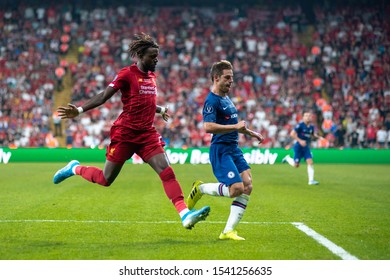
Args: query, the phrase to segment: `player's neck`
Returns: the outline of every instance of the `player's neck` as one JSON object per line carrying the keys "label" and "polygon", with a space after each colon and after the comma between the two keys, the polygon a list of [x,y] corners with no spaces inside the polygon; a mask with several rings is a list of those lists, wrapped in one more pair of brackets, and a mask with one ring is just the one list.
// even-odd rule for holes
{"label": "player's neck", "polygon": [[212,93],[221,97],[226,97],[227,95],[228,94],[224,93],[219,90],[218,89],[218,88],[213,87],[211,91]]}
{"label": "player's neck", "polygon": [[145,72],[144,67],[142,67],[142,64],[138,62],[137,61],[136,65],[139,70],[144,73],[148,73],[147,69]]}

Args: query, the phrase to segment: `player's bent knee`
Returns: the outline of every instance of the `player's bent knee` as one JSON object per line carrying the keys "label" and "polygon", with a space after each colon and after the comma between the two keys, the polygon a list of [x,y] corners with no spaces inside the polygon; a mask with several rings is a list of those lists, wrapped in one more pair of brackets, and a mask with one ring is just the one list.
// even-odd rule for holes
{"label": "player's bent knee", "polygon": [[110,177],[112,176],[107,176],[107,177],[102,173],[101,172],[98,176],[98,177],[93,178],[92,182],[96,183],[102,186],[107,187],[111,185],[114,181],[116,177],[117,176]]}
{"label": "player's bent knee", "polygon": [[113,180],[105,179],[100,182],[98,183],[104,187],[108,187],[115,181]]}
{"label": "player's bent knee", "polygon": [[248,195],[250,195],[252,191],[253,187],[252,184],[249,184],[244,186],[244,192],[242,192]]}
{"label": "player's bent knee", "polygon": [[244,192],[244,185],[241,183],[236,183],[232,185],[231,185],[229,189],[230,193],[230,197],[237,197],[243,194]]}
{"label": "player's bent knee", "polygon": [[106,181],[103,185],[104,187],[108,187],[111,186],[111,185],[113,182]]}

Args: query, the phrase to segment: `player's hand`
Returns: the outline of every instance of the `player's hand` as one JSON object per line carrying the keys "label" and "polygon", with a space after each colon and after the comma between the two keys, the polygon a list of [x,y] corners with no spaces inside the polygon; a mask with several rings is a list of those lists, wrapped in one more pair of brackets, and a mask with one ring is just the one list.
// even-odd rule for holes
{"label": "player's hand", "polygon": [[302,147],[305,147],[307,144],[305,140],[299,139],[299,142]]}
{"label": "player's hand", "polygon": [[58,107],[57,110],[59,117],[61,117],[61,119],[64,119],[73,118],[79,115],[79,110],[78,112],[77,106],[74,105],[69,103],[67,107],[63,106]]}
{"label": "player's hand", "polygon": [[162,118],[165,119],[163,120],[167,122],[170,117],[171,117],[168,113],[168,107],[165,107],[166,110],[165,111],[162,115]]}
{"label": "player's hand", "polygon": [[261,144],[264,140],[264,136],[261,134],[256,132],[252,132],[254,133],[253,136],[253,137],[258,138],[256,139],[260,142],[257,144]]}
{"label": "player's hand", "polygon": [[249,129],[246,130],[248,131],[250,136],[255,138],[260,142],[257,144],[261,144],[264,140],[264,136],[260,133],[253,131]]}
{"label": "player's hand", "polygon": [[244,133],[247,131],[246,123],[245,121],[241,121],[239,122],[235,125],[237,130],[239,131],[237,132]]}

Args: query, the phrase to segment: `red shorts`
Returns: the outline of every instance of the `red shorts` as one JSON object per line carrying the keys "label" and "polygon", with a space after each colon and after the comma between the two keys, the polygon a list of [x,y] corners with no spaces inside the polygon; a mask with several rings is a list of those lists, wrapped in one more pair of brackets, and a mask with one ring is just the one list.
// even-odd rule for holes
{"label": "red shorts", "polygon": [[120,126],[112,126],[110,134],[111,142],[106,150],[106,159],[112,162],[117,163],[123,163],[132,157],[135,153],[141,157],[144,162],[146,162],[152,157],[156,155],[161,153],[165,153],[165,150],[162,148],[165,146],[165,142],[163,141],[161,136],[155,129],[146,131],[138,131],[132,130],[128,128]]}

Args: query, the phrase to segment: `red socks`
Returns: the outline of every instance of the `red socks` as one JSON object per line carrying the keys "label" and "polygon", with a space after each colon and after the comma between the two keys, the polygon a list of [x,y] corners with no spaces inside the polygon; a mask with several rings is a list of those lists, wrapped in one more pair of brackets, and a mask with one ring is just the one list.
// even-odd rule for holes
{"label": "red socks", "polygon": [[96,183],[103,186],[108,186],[110,185],[106,180],[103,175],[103,171],[99,168],[91,166],[77,166],[75,170],[76,174],[81,176],[85,179],[93,183]]}
{"label": "red socks", "polygon": [[187,207],[184,201],[184,196],[181,188],[180,185],[176,179],[173,169],[170,166],[165,169],[159,174],[160,178],[161,179],[163,184],[164,190],[167,196],[171,201],[174,205],[178,213],[187,208]]}

